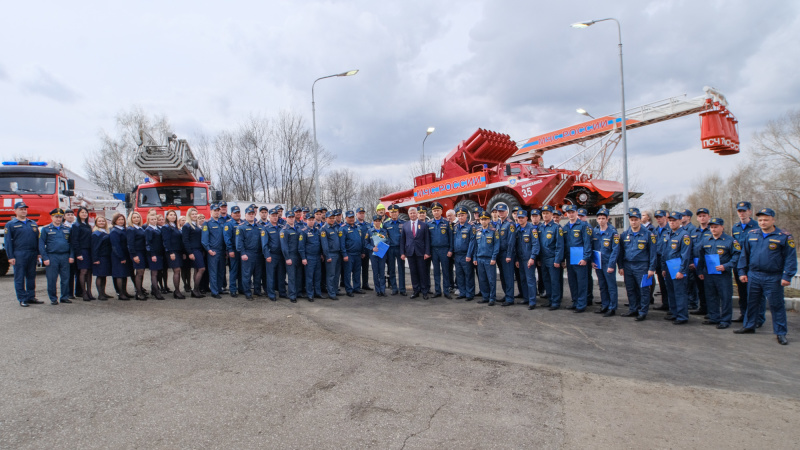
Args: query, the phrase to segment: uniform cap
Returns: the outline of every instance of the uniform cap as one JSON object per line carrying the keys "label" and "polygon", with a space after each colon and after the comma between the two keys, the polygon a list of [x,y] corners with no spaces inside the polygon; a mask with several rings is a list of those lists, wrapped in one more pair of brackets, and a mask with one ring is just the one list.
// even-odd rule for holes
{"label": "uniform cap", "polygon": [[641,219],[642,216],[639,210],[637,209],[633,209],[633,208],[629,211],[628,216],[631,217],[635,217]]}
{"label": "uniform cap", "polygon": [[255,213],[255,209],[253,208],[254,207],[248,206],[245,211],[246,214],[253,213]]}
{"label": "uniform cap", "polygon": [[431,210],[438,209],[443,209],[443,207],[441,203],[437,202],[433,202],[432,204],[431,202],[430,208]]}
{"label": "uniform cap", "polygon": [[51,216],[63,216],[65,211],[60,208],[54,208],[50,213]]}
{"label": "uniform cap", "polygon": [[473,213],[477,213],[479,214],[483,211],[481,207],[479,206],[475,206],[471,208]]}
{"label": "uniform cap", "polygon": [[696,214],[702,214],[700,213],[710,214],[709,210],[706,208],[698,208],[696,212]]}
{"label": "uniform cap", "polygon": [[685,209],[682,213],[683,216],[693,217],[693,213],[689,209]]}
{"label": "uniform cap", "polygon": [[63,214],[73,214],[74,216],[74,211],[72,209],[68,208],[64,210],[63,209]]}
{"label": "uniform cap", "polygon": [[760,210],[758,211],[760,212],[756,213],[756,216],[766,215],[767,216],[775,217],[775,211],[769,208],[765,208]]}
{"label": "uniform cap", "polygon": [[238,206],[233,206],[231,209],[231,213],[236,213],[240,212],[240,207]]}
{"label": "uniform cap", "polygon": [[602,215],[606,216],[607,218],[610,214],[608,209],[603,207],[604,208],[600,208],[596,214],[597,216]]}
{"label": "uniform cap", "polygon": [[749,202],[739,202],[737,205],[737,211],[747,210],[751,210],[751,203]]}
{"label": "uniform cap", "polygon": [[304,220],[316,220],[315,216],[312,214],[308,214],[304,216]]}
{"label": "uniform cap", "polygon": [[377,214],[373,215],[373,222],[376,221],[382,221],[383,219],[384,218],[380,215]]}
{"label": "uniform cap", "polygon": [[427,208],[424,206],[420,205],[417,209],[419,213],[425,213],[427,212]]}
{"label": "uniform cap", "polygon": [[387,208],[381,203],[379,203],[376,207],[376,211],[379,211],[384,210]]}
{"label": "uniform cap", "polygon": [[227,202],[223,201],[222,202],[218,202],[220,203],[218,205],[221,207],[219,208],[224,207],[228,207]]}
{"label": "uniform cap", "polygon": [[538,209],[532,209],[530,212],[531,217],[532,216],[535,215],[541,215],[541,211]]}
{"label": "uniform cap", "polygon": [[664,210],[656,210],[654,214],[655,217],[668,217],[669,214],[668,211]]}
{"label": "uniform cap", "polygon": [[512,208],[512,212],[519,212],[521,208],[519,206],[515,206]]}
{"label": "uniform cap", "polygon": [[709,223],[709,225],[717,225],[724,226],[724,220],[721,218],[712,218]]}
{"label": "uniform cap", "polygon": [[517,211],[517,217],[527,217],[527,211],[523,209],[521,209]]}
{"label": "uniform cap", "polygon": [[464,206],[458,206],[460,207],[456,208],[456,214],[469,214],[469,209]]}
{"label": "uniform cap", "polygon": [[587,210],[583,208],[579,208],[577,211],[579,216],[586,216],[588,215],[588,211]]}
{"label": "uniform cap", "polygon": [[303,207],[302,210],[305,213],[309,213],[310,211],[311,210],[307,207]]}
{"label": "uniform cap", "polygon": [[221,207],[217,204],[211,204],[210,206],[210,210],[219,210],[220,208]]}
{"label": "uniform cap", "polygon": [[360,207],[356,208],[355,212],[357,213],[366,212],[364,207]]}
{"label": "uniform cap", "polygon": [[261,211],[269,211],[269,208],[266,206],[262,206],[258,208],[259,213]]}
{"label": "uniform cap", "polygon": [[563,212],[576,211],[576,209],[574,205],[570,205],[568,204],[562,206],[562,210]]}
{"label": "uniform cap", "polygon": [[683,215],[684,214],[680,211],[671,211],[668,217],[670,219],[674,219],[678,220],[682,219]]}
{"label": "uniform cap", "polygon": [[334,215],[338,216],[342,215],[342,211],[341,209],[337,209],[335,210],[334,211]]}
{"label": "uniform cap", "polygon": [[554,212],[554,208],[550,205],[545,205],[541,208],[541,212]]}
{"label": "uniform cap", "polygon": [[326,218],[335,216],[334,212],[332,211],[327,211],[325,214],[325,216]]}
{"label": "uniform cap", "polygon": [[329,210],[326,207],[322,206],[318,208],[318,211],[322,212],[326,212]]}
{"label": "uniform cap", "polygon": [[28,208],[28,207],[23,201],[19,201],[14,204],[14,209],[24,208]]}
{"label": "uniform cap", "polygon": [[283,211],[284,209],[284,207],[283,206],[279,204],[280,205],[278,205],[274,208],[279,211]]}
{"label": "uniform cap", "polygon": [[294,218],[295,216],[295,211],[293,210],[287,210],[284,214],[285,217],[287,218],[291,217]]}
{"label": "uniform cap", "polygon": [[557,209],[554,209],[553,214],[557,216],[561,216],[563,215],[562,212]]}
{"label": "uniform cap", "polygon": [[348,218],[351,217],[355,217],[355,215],[354,211],[350,210],[349,210],[345,212],[345,216]]}
{"label": "uniform cap", "polygon": [[301,207],[295,206],[292,210],[294,213],[301,212],[303,211]]}
{"label": "uniform cap", "polygon": [[479,219],[491,219],[491,215],[487,212],[486,211],[482,211],[479,216]]}
{"label": "uniform cap", "polygon": [[508,206],[504,203],[499,203],[494,206],[494,208],[495,210],[500,211],[508,211]]}
{"label": "uniform cap", "polygon": [[400,208],[395,204],[391,204],[387,209],[390,211],[399,211]]}

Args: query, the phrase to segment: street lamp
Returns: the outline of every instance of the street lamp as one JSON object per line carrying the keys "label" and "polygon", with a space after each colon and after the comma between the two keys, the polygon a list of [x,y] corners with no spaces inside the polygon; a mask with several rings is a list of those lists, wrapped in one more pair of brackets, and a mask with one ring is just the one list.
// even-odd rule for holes
{"label": "street lamp", "polygon": [[356,69],[341,73],[317,78],[312,85],[312,117],[315,148],[314,155],[314,169],[315,191],[315,197],[316,207],[321,207],[320,192],[320,180],[318,179],[319,167],[319,147],[317,139],[316,127],[315,110],[314,89],[316,82],[326,78],[350,76],[357,74],[359,70]]}
{"label": "street lamp", "polygon": [[429,127],[426,131],[426,135],[424,139],[423,138],[422,149],[422,154],[423,166],[424,164],[424,145],[425,141],[429,135],[431,135],[435,130],[435,128],[433,127]]}
{"label": "street lamp", "polygon": [[595,119],[595,118],[584,109],[582,108],[575,109],[577,110],[575,111],[579,114],[590,117],[590,118]]}
{"label": "street lamp", "polygon": [[621,27],[619,21],[613,18],[600,19],[575,23],[570,26],[577,28],[586,28],[596,23],[604,21],[613,21],[617,24],[618,32],[618,39],[619,57],[621,84],[621,99],[622,107],[621,112],[622,128],[623,166],[623,189],[624,217],[625,227],[627,228],[629,223],[627,214],[629,210],[628,177],[627,151],[626,128],[625,94],[624,85],[623,58],[621,31]]}

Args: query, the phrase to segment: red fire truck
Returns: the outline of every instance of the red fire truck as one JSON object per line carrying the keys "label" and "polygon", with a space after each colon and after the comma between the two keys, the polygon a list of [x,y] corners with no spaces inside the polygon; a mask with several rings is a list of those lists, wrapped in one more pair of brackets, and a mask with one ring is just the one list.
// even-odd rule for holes
{"label": "red fire truck", "polygon": [[160,145],[143,129],[140,133],[139,145],[135,161],[136,167],[145,175],[144,182],[134,187],[131,193],[126,195],[126,207],[139,212],[144,218],[151,208],[162,214],[169,210],[178,210],[180,215],[186,214],[187,210],[193,207],[206,216],[210,218],[210,203],[223,200],[221,191],[212,191],[211,182],[203,176],[199,163],[186,140],[177,138],[174,134],[168,137],[166,145]]}
{"label": "red fire truck", "polygon": [[85,206],[90,211],[90,223],[98,215],[103,215],[109,218],[117,211],[123,212],[122,202],[89,181],[66,169],[60,164],[49,164],[45,162],[7,161],[0,164],[0,275],[6,274],[9,268],[9,264],[4,245],[4,227],[15,215],[13,207],[17,201],[24,201],[28,206],[28,218],[43,226],[51,222],[50,211],[58,207],[64,209]]}

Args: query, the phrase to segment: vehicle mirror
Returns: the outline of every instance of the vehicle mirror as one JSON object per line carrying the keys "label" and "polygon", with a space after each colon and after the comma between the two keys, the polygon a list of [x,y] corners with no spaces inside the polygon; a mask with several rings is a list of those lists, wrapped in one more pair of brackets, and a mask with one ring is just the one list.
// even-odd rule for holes
{"label": "vehicle mirror", "polygon": [[512,169],[510,165],[508,164],[506,164],[505,167],[505,172],[506,176],[510,176],[512,174],[511,169]]}
{"label": "vehicle mirror", "polygon": [[69,189],[65,189],[67,190],[62,191],[62,193],[64,196],[71,197],[75,195],[74,191]]}
{"label": "vehicle mirror", "polygon": [[67,188],[70,190],[74,190],[75,188],[75,180],[73,179],[68,179],[67,182]]}
{"label": "vehicle mirror", "polygon": [[215,202],[219,202],[223,200],[223,194],[221,190],[218,190],[213,192],[213,201]]}

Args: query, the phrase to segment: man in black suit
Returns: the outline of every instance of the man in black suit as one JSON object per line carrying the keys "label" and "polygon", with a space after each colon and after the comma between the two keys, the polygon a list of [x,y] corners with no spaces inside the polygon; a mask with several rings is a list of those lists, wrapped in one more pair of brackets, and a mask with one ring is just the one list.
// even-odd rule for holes
{"label": "man in black suit", "polygon": [[431,254],[430,239],[428,227],[419,219],[417,209],[412,207],[408,211],[410,220],[402,224],[400,240],[400,249],[401,259],[408,261],[411,274],[411,279],[414,292],[410,298],[417,298],[421,293],[424,299],[428,299],[430,284],[430,275],[425,260],[429,259]]}

